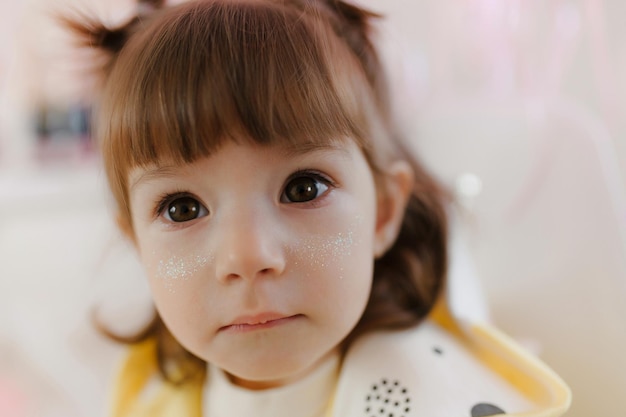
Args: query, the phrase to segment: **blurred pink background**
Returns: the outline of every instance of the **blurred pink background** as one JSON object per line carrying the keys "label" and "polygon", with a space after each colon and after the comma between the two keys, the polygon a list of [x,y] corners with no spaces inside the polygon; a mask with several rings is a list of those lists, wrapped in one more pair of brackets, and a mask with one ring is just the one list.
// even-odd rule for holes
{"label": "blurred pink background", "polygon": [[[455,192],[459,203],[455,214],[451,297],[460,313],[490,320],[539,355],[571,385],[575,399],[568,417],[626,416],[626,359],[626,192],[623,181],[626,170],[626,2],[620,0],[363,0],[359,2],[388,15],[379,27],[380,41],[396,93],[397,114],[417,152],[438,177]],[[89,321],[92,308],[100,305],[104,317],[130,331],[140,324],[151,308],[140,268],[114,228],[104,181],[84,120],[94,94],[87,74],[92,55],[71,47],[71,38],[54,23],[53,14],[75,6],[114,24],[133,14],[134,3],[127,0],[32,0],[16,2],[0,0],[0,416],[80,417],[106,415],[107,391],[123,349],[99,336]]]}

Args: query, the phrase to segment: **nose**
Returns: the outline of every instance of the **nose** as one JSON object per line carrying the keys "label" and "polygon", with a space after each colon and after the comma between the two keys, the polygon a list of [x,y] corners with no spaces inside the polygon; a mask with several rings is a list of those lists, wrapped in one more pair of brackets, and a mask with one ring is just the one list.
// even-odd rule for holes
{"label": "nose", "polygon": [[220,219],[218,248],[216,255],[216,274],[218,281],[227,282],[240,278],[251,279],[262,277],[278,277],[283,273],[286,261],[278,230],[268,216],[262,214],[259,210],[249,209],[231,211]]}

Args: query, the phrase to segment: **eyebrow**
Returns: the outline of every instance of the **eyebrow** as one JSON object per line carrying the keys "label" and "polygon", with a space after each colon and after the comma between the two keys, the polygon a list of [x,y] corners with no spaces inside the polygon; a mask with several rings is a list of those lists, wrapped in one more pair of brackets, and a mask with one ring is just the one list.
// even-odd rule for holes
{"label": "eyebrow", "polygon": [[[296,157],[318,152],[339,152],[345,156],[349,156],[349,151],[339,144],[342,142],[328,142],[326,143],[310,143],[290,144],[283,147],[284,155],[289,158]],[[146,169],[140,174],[138,178],[132,181],[129,188],[132,190],[140,184],[154,180],[171,177],[175,177],[180,168],[172,165],[166,165]]]}
{"label": "eyebrow", "polygon": [[341,145],[343,143],[340,141],[331,141],[324,143],[316,143],[308,142],[310,143],[289,144],[284,146],[284,152],[287,157],[291,157],[300,156],[311,153],[323,151],[337,151],[342,153],[348,156],[349,153],[345,147]]}
{"label": "eyebrow", "polygon": [[153,180],[175,176],[175,166],[157,166],[157,167],[145,169],[139,176],[138,178],[133,181],[130,186],[130,189],[133,189],[141,183],[148,182]]}

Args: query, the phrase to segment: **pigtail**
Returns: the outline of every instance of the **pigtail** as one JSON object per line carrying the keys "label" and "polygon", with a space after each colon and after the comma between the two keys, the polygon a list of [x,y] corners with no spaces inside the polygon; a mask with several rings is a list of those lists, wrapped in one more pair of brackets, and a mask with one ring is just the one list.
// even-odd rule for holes
{"label": "pigtail", "polygon": [[164,8],[164,0],[139,0],[137,4],[137,10],[135,16],[122,25],[115,27],[111,27],[93,17],[88,16],[81,12],[76,12],[76,16],[70,17],[62,15],[58,17],[63,27],[67,28],[76,38],[76,44],[80,47],[95,49],[104,53],[104,63],[99,69],[103,70],[105,76],[108,75],[118,55],[137,28],[141,21],[149,16],[158,9]]}

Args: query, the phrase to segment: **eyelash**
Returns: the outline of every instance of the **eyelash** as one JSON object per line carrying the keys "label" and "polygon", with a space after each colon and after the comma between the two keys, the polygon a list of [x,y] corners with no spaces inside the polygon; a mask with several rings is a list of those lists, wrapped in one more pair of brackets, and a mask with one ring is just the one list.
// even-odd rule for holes
{"label": "eyelash", "polygon": [[[310,177],[321,182],[329,188],[336,188],[337,186],[336,182],[320,171],[308,169],[300,169],[293,173],[285,180],[285,184],[281,190],[281,201],[283,195],[285,192],[285,187],[293,180],[300,177]],[[169,204],[176,199],[187,197],[202,201],[190,192],[180,190],[182,191],[168,192],[164,193],[158,198],[157,198],[153,215],[155,219],[163,215]],[[312,207],[315,207],[321,203],[319,196],[313,200],[301,203],[297,203],[291,202],[291,204],[306,204]]]}
{"label": "eyelash", "polygon": [[313,169],[298,169],[288,176],[286,180],[285,179],[285,184],[294,179],[303,176],[309,176],[318,179],[326,184],[330,186],[334,186],[335,182],[326,174],[320,171]]}
{"label": "eyelash", "polygon": [[153,215],[157,218],[162,215],[167,208],[170,203],[176,199],[186,197],[193,198],[200,201],[197,197],[190,193],[185,191],[176,191],[174,192],[168,192],[164,193],[158,198],[157,198]]}

